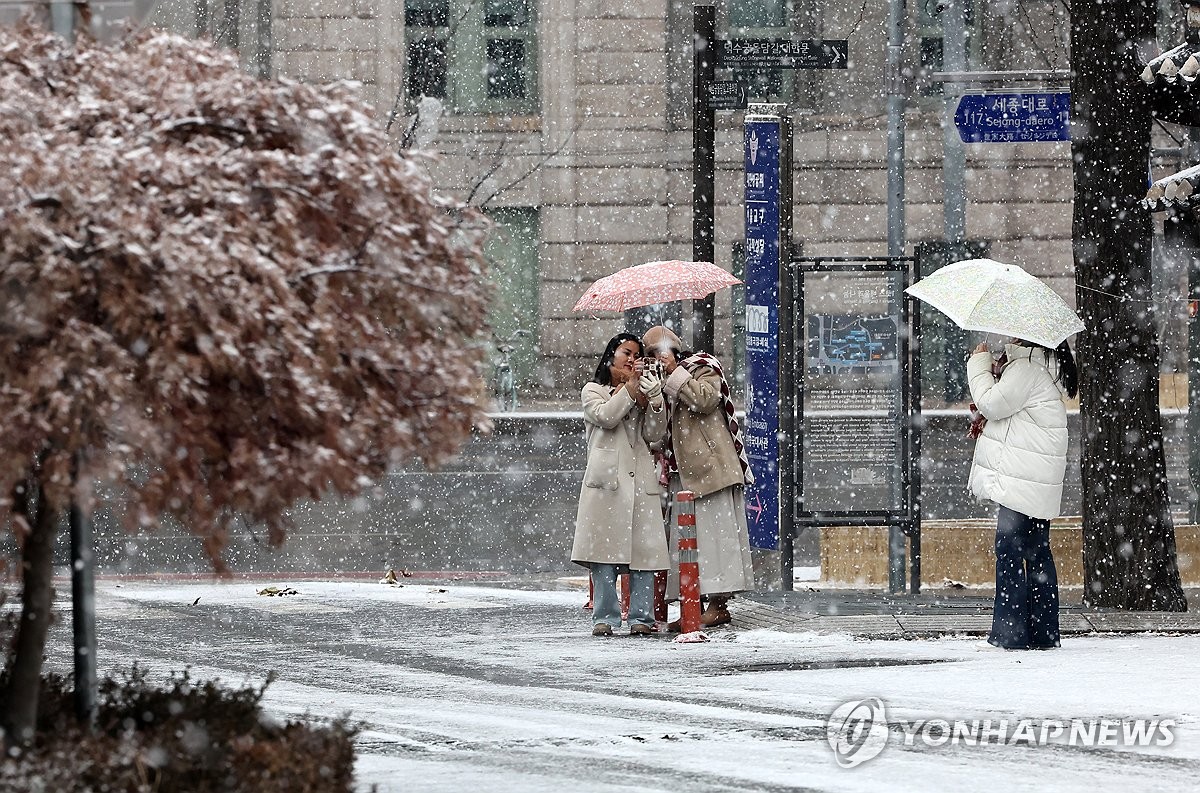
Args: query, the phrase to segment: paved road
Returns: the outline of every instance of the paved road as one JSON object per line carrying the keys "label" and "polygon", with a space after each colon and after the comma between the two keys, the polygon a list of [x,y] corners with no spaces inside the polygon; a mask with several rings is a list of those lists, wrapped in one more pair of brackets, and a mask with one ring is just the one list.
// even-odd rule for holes
{"label": "paved road", "polygon": [[[593,639],[579,590],[549,591],[415,582],[392,588],[372,582],[290,582],[301,594],[287,598],[256,596],[255,588],[280,581],[139,583],[106,581],[97,584],[101,668],[121,668],[137,660],[157,674],[190,666],[196,676],[259,684],[270,669],[280,674],[265,702],[279,716],[328,718],[347,712],[363,724],[358,772],[363,789],[438,791],[585,791],[646,790],[734,791],[928,789],[944,785],[974,788],[985,778],[1006,789],[1090,790],[1124,781],[1168,789],[1191,789],[1200,756],[1196,688],[1200,680],[1200,638],[1141,639],[1143,660],[1165,651],[1186,706],[1187,737],[1170,750],[1063,747],[908,747],[894,738],[880,758],[853,770],[838,769],[826,740],[827,715],[841,702],[866,696],[884,696],[899,719],[931,714],[1052,716],[1148,715],[1181,706],[1168,692],[1099,696],[1095,675],[1124,673],[1130,661],[1127,639],[1082,638],[1059,653],[978,653],[969,640],[865,641],[841,635],[719,629],[707,645],[680,645],[664,637]],[[68,618],[56,630],[48,656],[51,667],[69,667]]]}

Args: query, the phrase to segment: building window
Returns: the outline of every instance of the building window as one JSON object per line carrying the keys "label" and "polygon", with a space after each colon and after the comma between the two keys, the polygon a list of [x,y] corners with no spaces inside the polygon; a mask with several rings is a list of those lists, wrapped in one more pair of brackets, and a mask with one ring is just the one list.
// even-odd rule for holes
{"label": "building window", "polygon": [[432,38],[414,41],[410,46],[408,61],[408,79],[409,91],[417,97],[424,96],[439,98],[446,98],[447,76],[446,42]]}
{"label": "building window", "polygon": [[405,10],[405,22],[407,26],[432,28],[445,27],[449,26],[449,0],[407,0]]}
{"label": "building window", "polygon": [[518,99],[525,97],[525,88],[524,41],[517,39],[492,39],[487,41],[487,97],[492,98],[505,98]]}
{"label": "building window", "polygon": [[760,0],[756,2],[749,2],[745,0],[735,0],[730,3],[729,14],[729,24],[731,28],[788,28],[788,0]]}
{"label": "building window", "polygon": [[447,95],[449,20],[449,0],[406,0],[405,15],[407,54],[407,84],[409,99],[413,104],[423,96],[445,99]]}
{"label": "building window", "polygon": [[406,99],[411,111],[423,95],[444,100],[448,111],[458,113],[528,113],[536,111],[537,84],[536,32],[533,0],[405,0],[407,62]]}
{"label": "building window", "polygon": [[528,0],[486,0],[484,24],[489,27],[499,27],[516,28],[526,26],[530,21]]}
{"label": "building window", "polygon": [[538,370],[538,335],[540,324],[539,213],[535,207],[506,207],[487,210],[487,214],[496,224],[485,247],[494,293],[487,317],[488,323],[497,337],[507,340],[518,328],[529,331],[529,335],[515,337],[511,363],[516,382],[527,386],[540,380]]}
{"label": "building window", "polygon": [[923,96],[941,96],[943,92],[943,84],[929,79],[933,73],[943,70],[943,37],[922,36],[920,40],[920,76],[924,79],[919,92]]}

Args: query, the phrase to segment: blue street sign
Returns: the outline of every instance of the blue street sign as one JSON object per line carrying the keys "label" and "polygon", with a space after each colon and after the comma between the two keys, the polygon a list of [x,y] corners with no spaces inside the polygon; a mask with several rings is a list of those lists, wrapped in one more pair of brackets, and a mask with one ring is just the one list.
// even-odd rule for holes
{"label": "blue street sign", "polygon": [[1066,91],[1053,92],[1035,92],[968,94],[961,97],[955,113],[954,121],[963,143],[1026,142],[1049,142],[1070,140],[1070,93]]}
{"label": "blue street sign", "polygon": [[756,483],[746,490],[748,526],[751,546],[764,549],[777,549],[779,536],[779,383],[778,364],[780,231],[781,223],[781,170],[780,165],[781,121],[777,119],[745,122],[745,218],[746,350],[747,388],[744,436],[747,454]]}

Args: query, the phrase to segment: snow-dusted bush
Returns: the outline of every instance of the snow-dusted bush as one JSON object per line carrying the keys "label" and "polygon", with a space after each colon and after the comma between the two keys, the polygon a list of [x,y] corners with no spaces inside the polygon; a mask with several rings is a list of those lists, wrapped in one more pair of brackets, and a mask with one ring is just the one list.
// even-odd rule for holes
{"label": "snow-dusted bush", "polygon": [[174,793],[335,793],[353,790],[353,727],[341,721],[325,726],[298,722],[276,723],[265,717],[259,704],[270,680],[260,688],[227,688],[214,681],[193,681],[187,672],[174,674],[165,686],[150,683],[144,670],[134,667],[130,672],[101,681],[96,730],[85,731],[74,718],[71,689],[63,678],[49,675],[43,682],[37,737],[32,745],[12,753],[0,766],[0,793],[103,791]]}

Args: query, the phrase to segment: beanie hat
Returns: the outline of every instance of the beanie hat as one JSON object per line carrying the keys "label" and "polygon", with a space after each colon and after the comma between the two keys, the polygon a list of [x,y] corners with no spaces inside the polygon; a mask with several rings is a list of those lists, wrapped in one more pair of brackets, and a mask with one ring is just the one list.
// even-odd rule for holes
{"label": "beanie hat", "polygon": [[648,329],[643,337],[643,343],[647,350],[647,353],[652,355],[658,352],[673,349],[679,351],[683,350],[683,345],[678,336],[669,329],[660,325]]}

